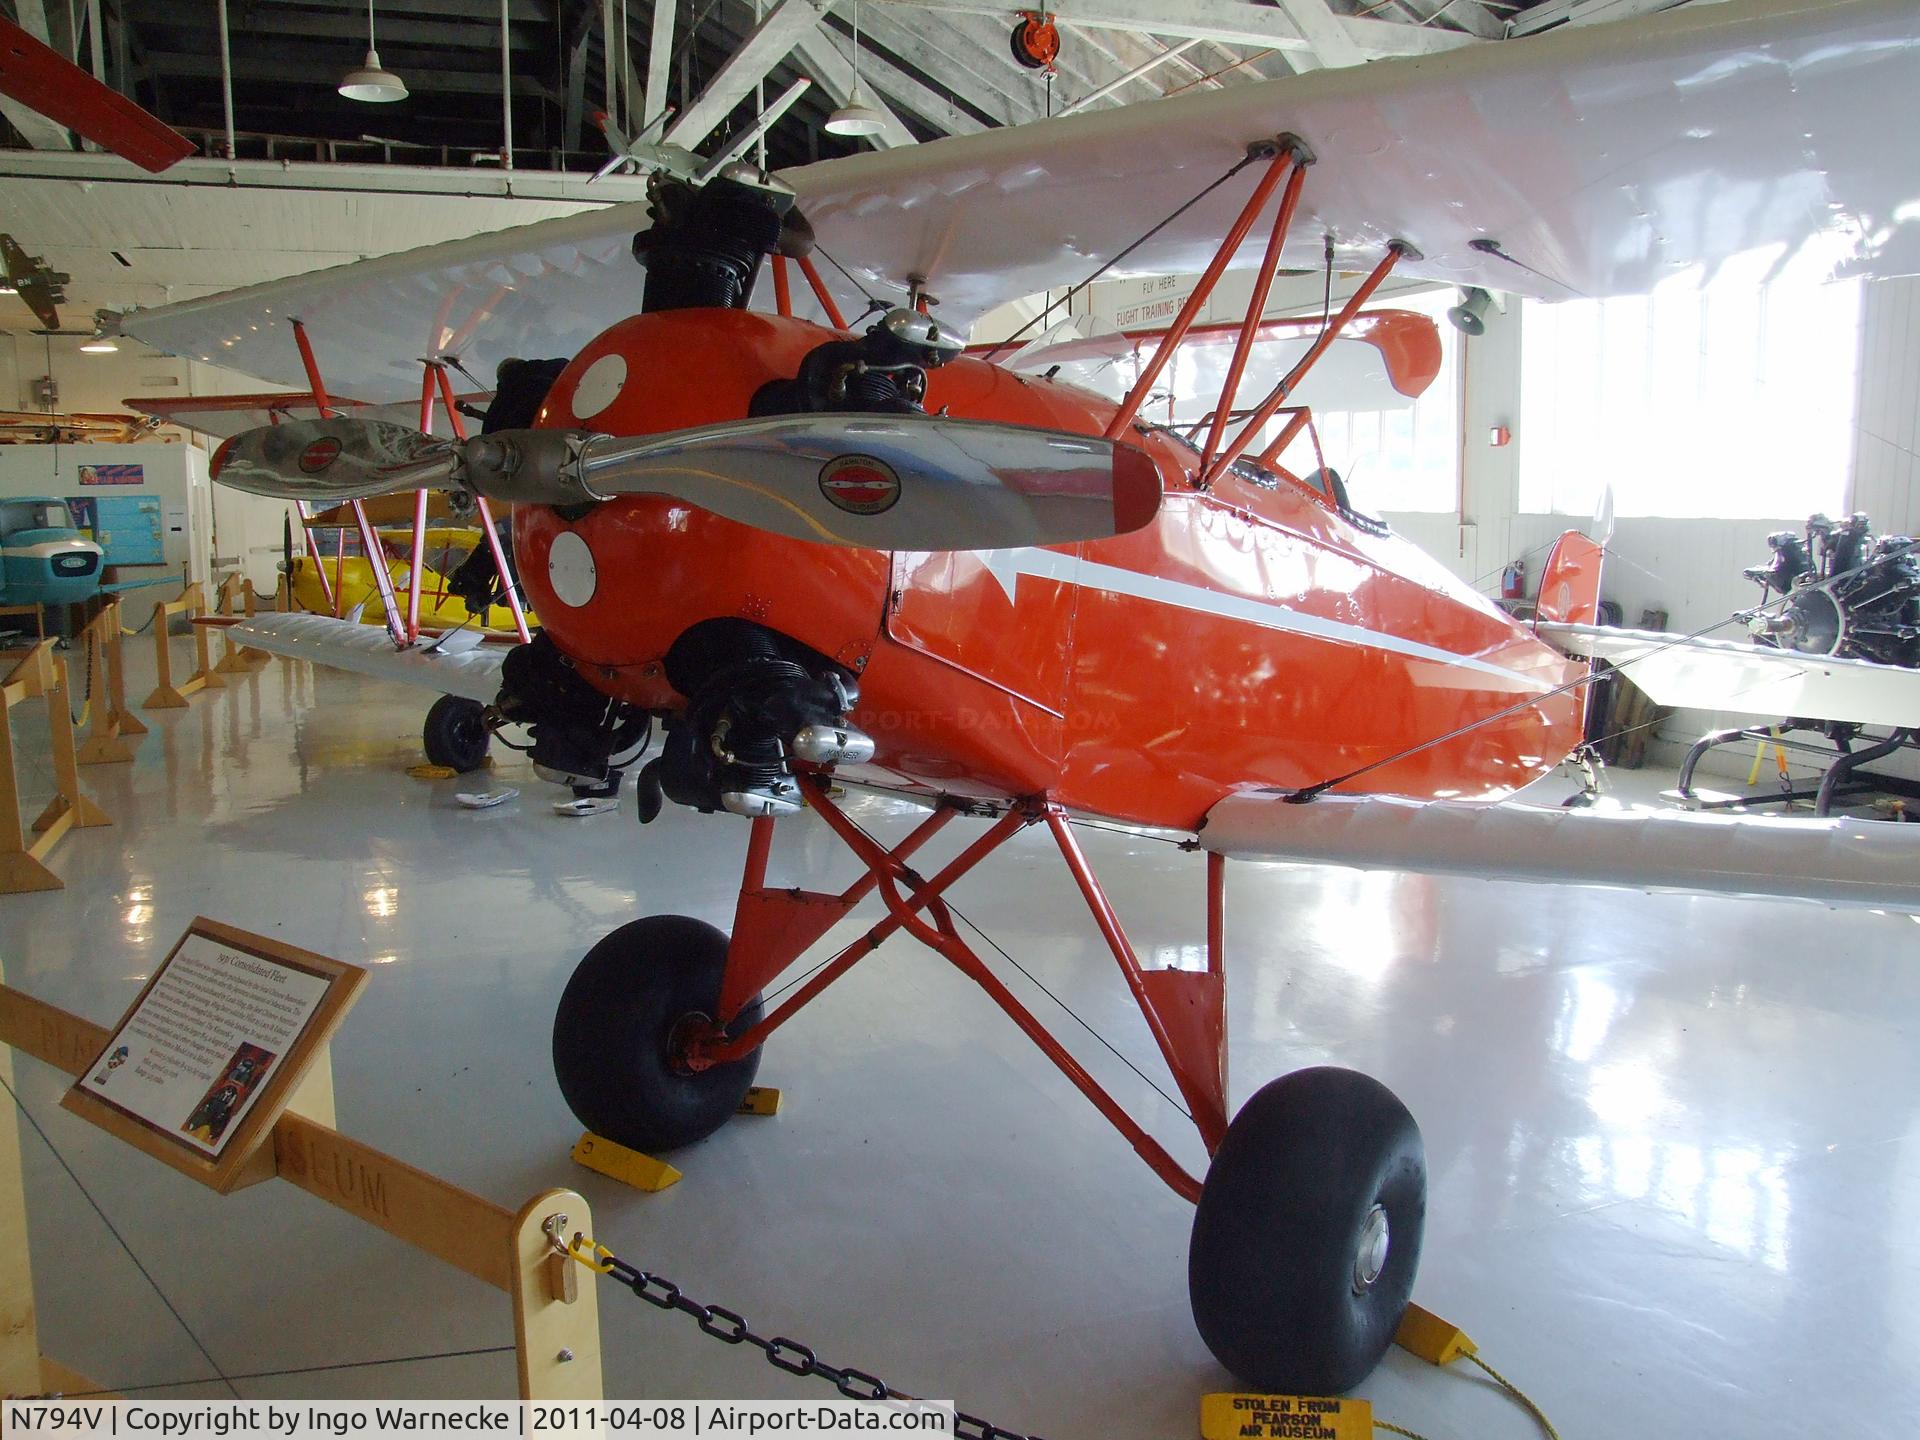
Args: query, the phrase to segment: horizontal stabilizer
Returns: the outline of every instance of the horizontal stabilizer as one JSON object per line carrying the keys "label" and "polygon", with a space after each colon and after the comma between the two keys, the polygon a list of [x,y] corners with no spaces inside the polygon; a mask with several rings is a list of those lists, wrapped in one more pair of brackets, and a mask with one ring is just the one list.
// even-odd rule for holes
{"label": "horizontal stabilizer", "polygon": [[1920,911],[1920,826],[1844,819],[1786,819],[1682,812],[1547,808],[1509,803],[1494,804],[1325,795],[1297,805],[1275,791],[1253,791],[1230,796],[1213,807],[1199,836],[1205,848],[1230,858],[1314,862],[1353,867],[1618,888],[1814,899],[1825,903]]}
{"label": "horizontal stabilizer", "polygon": [[227,631],[234,643],[249,645],[292,660],[304,660],[357,674],[406,684],[491,704],[499,692],[506,647],[474,644],[461,649],[451,636],[446,644],[428,639],[397,650],[385,629],[318,615],[292,613],[259,615]]}
{"label": "horizontal stabilizer", "polygon": [[1766,717],[1790,717],[1898,727],[1920,725],[1920,671],[1874,663],[1758,646],[1746,640],[1690,639],[1676,635],[1589,625],[1541,622],[1535,629],[1539,637],[1574,654],[1604,659],[1624,669],[1629,678],[1657,704],[1670,707],[1741,712]]}

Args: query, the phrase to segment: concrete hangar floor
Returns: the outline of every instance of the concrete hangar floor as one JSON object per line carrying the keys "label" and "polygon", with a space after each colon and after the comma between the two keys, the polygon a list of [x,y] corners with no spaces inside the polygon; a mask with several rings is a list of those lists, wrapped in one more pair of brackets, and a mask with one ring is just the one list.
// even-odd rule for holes
{"label": "concrete hangar floor", "polygon": [[[373,968],[372,982],[334,1043],[340,1126],[357,1137],[507,1205],[554,1184],[584,1191],[605,1244],[830,1359],[1053,1440],[1192,1436],[1200,1393],[1230,1386],[1193,1331],[1184,1291],[1189,1212],[970,983],[925,951],[894,941],[771,1042],[760,1079],[786,1091],[780,1117],[739,1122],[678,1158],[687,1179],[655,1196],[602,1180],[566,1158],[578,1130],[550,1076],[549,1022],[565,976],[599,936],[636,915],[671,910],[730,924],[746,824],[674,810],[643,831],[630,812],[562,820],[523,760],[497,752],[521,799],[493,812],[458,809],[454,781],[414,781],[423,695],[336,672],[280,663],[157,717],[135,764],[84,773],[116,823],[70,836],[54,855],[65,891],[0,898],[0,950],[11,985],[107,1023],[194,916],[199,913]],[[1417,1299],[1459,1324],[1571,1434],[1785,1436],[1840,1403],[1855,1435],[1909,1435],[1920,1387],[1920,933],[1908,915],[1245,865],[1228,879],[1234,1102],[1285,1069],[1332,1061],[1376,1074],[1405,1098],[1423,1126],[1433,1187]],[[165,1295],[164,1304],[40,1140],[22,1127],[43,1350],[125,1394],[173,1398],[239,1393],[248,1397],[511,1396],[510,1321],[498,1293],[284,1186],[218,1198],[58,1109],[59,1076],[19,1060],[21,1098]],[[1150,1076],[1158,1056],[1043,834],[1003,851],[955,894],[960,908]],[[600,1299],[609,1395],[811,1398],[814,1388],[610,1288]],[[1203,880],[1198,860],[1154,839],[1091,831],[1082,836],[1142,954],[1201,943]],[[1382,1416],[1437,1437],[1530,1433],[1492,1385],[1393,1352],[1363,1388]],[[1190,1165],[1202,1163],[1190,1126],[997,958],[1007,980]],[[808,817],[781,823],[773,878],[823,881],[847,862]],[[52,791],[37,725],[20,724],[30,806]],[[884,837],[903,834],[912,812],[877,798],[855,812]],[[130,653],[134,696],[151,660]]]}

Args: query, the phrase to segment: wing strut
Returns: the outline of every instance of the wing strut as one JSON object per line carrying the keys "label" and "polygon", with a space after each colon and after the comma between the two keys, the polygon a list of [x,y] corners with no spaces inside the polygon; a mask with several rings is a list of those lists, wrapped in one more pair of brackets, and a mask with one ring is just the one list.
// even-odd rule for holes
{"label": "wing strut", "polygon": [[[369,567],[384,605],[386,627],[396,647],[406,645],[409,639],[400,616],[382,545],[361,501],[355,498],[351,503]],[[315,404],[322,418],[333,418],[336,413],[333,409],[309,338],[302,321],[295,317],[290,323],[310,384]],[[344,554],[342,554],[335,596],[337,610],[344,592]]]}
{"label": "wing strut", "polygon": [[[1254,224],[1269,197],[1289,171],[1301,169],[1311,158],[1311,153],[1292,136],[1276,141],[1270,165],[1217,249],[1215,255],[1146,366],[1118,408],[1105,433],[1109,440],[1118,440],[1132,424],[1150,390],[1178,348],[1185,335]],[[1280,220],[1291,220],[1291,209],[1283,201]],[[1297,186],[1291,192],[1297,200]]]}
{"label": "wing strut", "polygon": [[[424,487],[416,492],[411,542],[406,619],[406,631],[409,641],[418,640],[420,633],[421,576],[425,558],[426,533],[429,511],[429,492]],[[436,394],[436,377],[442,367],[433,359],[423,359],[422,382],[420,401],[420,429],[423,434],[432,434]],[[449,415],[456,412],[449,406]],[[441,375],[439,383],[446,383]]]}
{"label": "wing strut", "polygon": [[[500,540],[492,509],[484,496],[476,496],[477,510],[520,641],[527,644],[530,635],[514,574]],[[444,366],[436,366],[438,385],[455,440],[465,440],[465,428]]]}
{"label": "wing strut", "polygon": [[[1406,242],[1396,240],[1389,245],[1385,255],[1325,329],[1312,347],[1278,383],[1247,420],[1241,431],[1205,474],[1202,486],[1210,486],[1244,453],[1263,427],[1269,423],[1293,390],[1376,291],[1402,257],[1419,254]],[[1308,420],[1307,410],[1297,411],[1278,436],[1260,455],[1260,464],[1271,468]]]}
{"label": "wing strut", "polygon": [[1217,452],[1256,336],[1263,320],[1269,293],[1312,158],[1297,151],[1247,308],[1204,449],[1201,468],[1204,472]]}

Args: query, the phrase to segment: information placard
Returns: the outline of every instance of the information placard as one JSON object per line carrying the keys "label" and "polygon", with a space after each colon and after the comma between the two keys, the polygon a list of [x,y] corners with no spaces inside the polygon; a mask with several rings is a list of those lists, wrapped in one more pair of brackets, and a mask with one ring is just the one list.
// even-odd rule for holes
{"label": "information placard", "polygon": [[366,978],[365,970],[198,917],[159,966],[92,1064],[83,1071],[63,1101],[64,1106],[218,1190],[226,1190],[265,1137]]}

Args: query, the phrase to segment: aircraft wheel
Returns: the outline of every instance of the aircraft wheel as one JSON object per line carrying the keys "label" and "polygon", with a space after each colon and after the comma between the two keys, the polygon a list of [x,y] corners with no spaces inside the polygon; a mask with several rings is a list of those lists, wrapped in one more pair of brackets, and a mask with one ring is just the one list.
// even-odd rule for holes
{"label": "aircraft wheel", "polygon": [[446,766],[463,773],[479,769],[487,759],[491,737],[483,719],[484,707],[478,702],[461,696],[445,695],[436,700],[427,713],[423,728],[423,749],[430,763]]}
{"label": "aircraft wheel", "polygon": [[1244,1384],[1261,1391],[1302,1394],[1341,1394],[1365,1378],[1392,1342],[1412,1289],[1421,1247],[1426,1193],[1424,1150],[1418,1127],[1404,1105],[1380,1082],[1351,1070],[1319,1066],[1280,1077],[1259,1090],[1234,1118],[1212,1162],[1196,1212],[1189,1253],[1189,1295],[1196,1326],[1214,1356]]}
{"label": "aircraft wheel", "polygon": [[[758,1071],[759,1048],[739,1060],[694,1073],[676,1061],[676,1043],[690,1023],[710,1019],[717,1006],[729,943],[726,934],[699,920],[662,914],[627,923],[596,943],[573,973],[559,1003],[553,1028],[553,1060],[561,1091],[576,1117],[593,1133],[639,1150],[658,1153],[693,1143],[718,1130],[737,1110]],[[758,1023],[762,1002],[755,996],[729,1028],[735,1034]]]}

